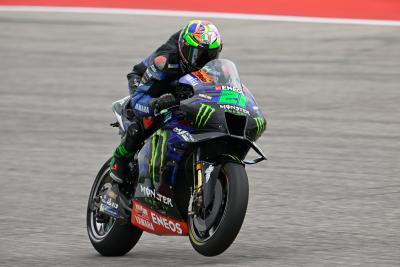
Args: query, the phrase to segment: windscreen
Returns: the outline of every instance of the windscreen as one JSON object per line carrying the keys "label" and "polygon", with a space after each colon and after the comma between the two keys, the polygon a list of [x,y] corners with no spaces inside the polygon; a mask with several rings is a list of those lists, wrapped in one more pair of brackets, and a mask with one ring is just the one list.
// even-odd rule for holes
{"label": "windscreen", "polygon": [[235,65],[232,61],[225,59],[217,59],[209,62],[200,70],[196,72],[192,73],[203,85],[212,86],[216,86],[221,85],[233,87],[238,89],[242,89],[242,86],[237,69]]}

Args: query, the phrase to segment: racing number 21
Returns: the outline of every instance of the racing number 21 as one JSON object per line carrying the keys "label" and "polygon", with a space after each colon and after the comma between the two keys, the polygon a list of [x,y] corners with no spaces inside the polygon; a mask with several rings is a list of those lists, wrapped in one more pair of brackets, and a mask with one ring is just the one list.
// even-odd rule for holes
{"label": "racing number 21", "polygon": [[221,93],[218,103],[219,104],[227,104],[236,105],[241,107],[245,107],[246,103],[246,97],[242,94],[239,93],[235,91],[227,90],[222,90]]}

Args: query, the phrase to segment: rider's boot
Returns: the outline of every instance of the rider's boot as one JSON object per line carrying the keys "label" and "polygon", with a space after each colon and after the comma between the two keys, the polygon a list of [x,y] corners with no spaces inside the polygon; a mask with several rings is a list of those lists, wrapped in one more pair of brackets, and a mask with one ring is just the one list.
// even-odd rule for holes
{"label": "rider's boot", "polygon": [[[110,208],[111,212],[105,212],[114,217],[126,217],[124,212],[126,208],[129,210],[130,203],[130,198],[124,195],[124,187],[128,183],[131,176],[129,173],[130,170],[129,163],[133,158],[141,141],[142,125],[135,119],[129,126],[124,137],[123,137],[120,145],[116,149],[110,162],[110,176],[112,179],[111,187],[107,189],[107,193],[104,195],[103,204]],[[111,204],[109,205],[104,201],[107,201]]]}
{"label": "rider's boot", "polygon": [[129,165],[129,159],[132,158],[132,153],[128,152],[125,147],[124,144],[120,144],[116,149],[114,153],[110,162],[110,176],[116,183],[121,184],[125,182],[127,178]]}
{"label": "rider's boot", "polygon": [[104,213],[120,219],[126,219],[127,215],[125,211],[126,208],[129,208],[129,201],[125,195],[121,192],[121,188],[124,183],[126,183],[129,175],[129,162],[132,157],[132,154],[135,154],[127,151],[123,143],[116,148],[116,149],[110,162],[110,177],[112,178],[111,187],[107,188],[103,195],[102,199],[104,206]]}

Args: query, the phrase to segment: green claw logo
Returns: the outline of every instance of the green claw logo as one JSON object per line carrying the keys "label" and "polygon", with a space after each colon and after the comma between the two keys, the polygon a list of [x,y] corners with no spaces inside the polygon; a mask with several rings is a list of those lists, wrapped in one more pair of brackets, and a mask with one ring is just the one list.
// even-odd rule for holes
{"label": "green claw logo", "polygon": [[256,117],[255,119],[257,127],[257,135],[260,135],[265,129],[265,120],[261,117]]}
{"label": "green claw logo", "polygon": [[157,170],[155,168],[157,164],[160,145],[161,145],[160,157],[159,166],[159,171],[160,169],[161,171],[164,160],[164,155],[166,144],[167,139],[167,135],[166,131],[159,130],[153,135],[152,140],[151,152],[150,167],[150,175],[153,179],[153,183],[158,182],[159,182],[159,178],[156,174]]}
{"label": "green claw logo", "polygon": [[215,108],[205,104],[201,104],[201,106],[197,114],[195,122],[195,126],[199,128],[200,127],[204,127],[210,118],[213,113],[215,112]]}

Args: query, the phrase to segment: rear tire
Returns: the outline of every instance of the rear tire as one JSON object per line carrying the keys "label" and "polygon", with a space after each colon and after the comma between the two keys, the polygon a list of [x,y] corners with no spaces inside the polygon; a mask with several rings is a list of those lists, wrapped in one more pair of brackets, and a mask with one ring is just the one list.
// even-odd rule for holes
{"label": "rear tire", "polygon": [[142,230],[131,225],[129,221],[123,225],[120,224],[114,220],[110,219],[109,223],[106,224],[108,230],[99,231],[98,227],[98,223],[96,223],[96,211],[93,210],[93,199],[99,192],[102,186],[112,180],[109,176],[109,167],[110,159],[103,166],[99,172],[93,184],[89,198],[87,210],[87,229],[89,238],[94,248],[103,256],[122,256],[128,252],[136,245],[142,234]]}
{"label": "rear tire", "polygon": [[222,184],[226,193],[226,199],[221,207],[221,217],[215,231],[208,237],[203,239],[199,235],[193,223],[193,217],[189,217],[189,239],[194,249],[201,254],[209,257],[218,255],[225,251],[234,241],[241,228],[247,209],[249,189],[247,175],[243,165],[237,163],[229,162],[222,166],[220,178],[225,178],[225,183],[221,181]]}

